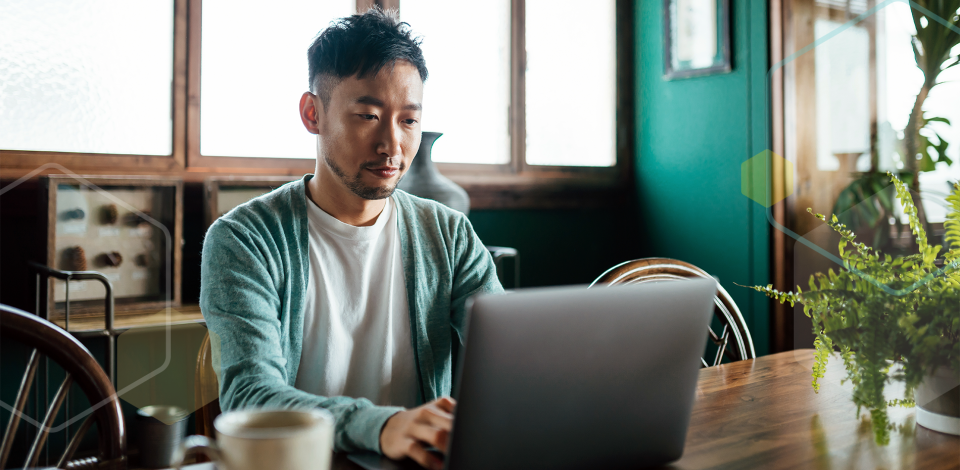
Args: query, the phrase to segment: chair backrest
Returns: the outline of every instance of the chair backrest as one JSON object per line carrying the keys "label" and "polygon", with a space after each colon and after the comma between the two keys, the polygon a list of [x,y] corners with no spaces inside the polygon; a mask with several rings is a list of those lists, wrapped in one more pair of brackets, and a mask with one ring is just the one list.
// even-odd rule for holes
{"label": "chair backrest", "polygon": [[195,377],[195,400],[198,405],[202,404],[196,415],[196,433],[211,438],[215,437],[213,425],[213,421],[221,412],[219,404],[219,382],[213,367],[212,351],[209,330],[205,335],[199,349]]}
{"label": "chair backrest", "polygon": [[[720,334],[716,333],[712,327],[707,328],[709,339],[715,346],[715,351],[709,359],[701,358],[703,367],[720,365],[725,356],[729,362],[755,358],[756,356],[751,335],[739,310],[731,297],[718,282],[718,291],[715,298],[715,320],[712,324],[719,324]],[[602,284],[610,285],[683,280],[698,277],[712,279],[710,275],[703,270],[689,263],[669,258],[645,258],[625,262],[611,268],[596,279],[590,287]]]}
{"label": "chair backrest", "polygon": [[[0,468],[6,468],[13,444],[42,356],[46,356],[65,370],[66,377],[49,404],[47,412],[38,430],[37,436],[28,452],[23,467],[35,467],[61,407],[72,385],[76,384],[85,395],[93,409],[79,427],[56,465],[59,468],[66,468],[75,451],[92,424],[96,423],[99,440],[99,454],[96,458],[98,468],[126,468],[126,431],[121,411],[120,403],[110,380],[100,366],[85,347],[73,337],[52,323],[24,311],[0,304],[0,336],[5,340],[23,343],[32,350],[0,447]],[[91,459],[83,459],[88,465]]]}

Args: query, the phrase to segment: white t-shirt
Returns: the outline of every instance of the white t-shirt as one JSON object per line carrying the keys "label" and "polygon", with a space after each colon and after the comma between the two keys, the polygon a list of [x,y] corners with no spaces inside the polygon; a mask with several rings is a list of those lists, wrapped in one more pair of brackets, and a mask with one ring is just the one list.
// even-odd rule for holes
{"label": "white t-shirt", "polygon": [[325,212],[308,199],[310,269],[304,305],[303,348],[295,388],[323,396],[345,396],[370,399],[374,404],[411,407],[416,406],[418,394],[408,306],[402,265],[396,204],[388,197],[383,211],[373,226],[357,227],[343,223]]}

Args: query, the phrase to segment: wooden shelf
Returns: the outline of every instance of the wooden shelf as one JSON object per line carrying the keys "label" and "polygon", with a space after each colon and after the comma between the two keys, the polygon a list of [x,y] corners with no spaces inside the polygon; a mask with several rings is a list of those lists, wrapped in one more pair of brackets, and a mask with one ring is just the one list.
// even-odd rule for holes
{"label": "wooden shelf", "polygon": [[[153,313],[140,311],[117,310],[114,322],[114,330],[123,330],[161,326],[167,324],[176,325],[192,323],[205,323],[198,304],[192,304],[170,309],[170,315],[168,320],[166,309],[159,309]],[[85,315],[81,317],[71,316],[69,332],[81,335],[100,334],[104,327],[104,320],[102,316],[93,316]],[[66,326],[63,318],[58,318],[51,321],[62,328]]]}

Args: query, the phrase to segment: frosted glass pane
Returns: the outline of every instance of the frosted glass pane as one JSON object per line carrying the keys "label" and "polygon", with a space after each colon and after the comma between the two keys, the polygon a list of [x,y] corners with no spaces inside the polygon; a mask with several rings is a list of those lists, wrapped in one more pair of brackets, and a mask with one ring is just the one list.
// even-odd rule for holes
{"label": "frosted glass pane", "polygon": [[410,24],[415,33],[423,37],[422,47],[430,76],[425,84],[422,117],[422,130],[442,132],[443,136],[434,145],[432,155],[434,160],[444,162],[502,164],[510,162],[510,140],[508,124],[510,97],[510,0],[486,0],[482,2],[453,2],[446,0],[402,0],[401,19]]}
{"label": "frosted glass pane", "polygon": [[299,158],[316,158],[316,136],[307,131],[300,120],[298,108],[301,94],[309,89],[307,50],[318,32],[327,27],[332,20],[355,14],[356,0],[291,0],[269,3],[252,0],[204,0],[202,4],[201,85],[201,127],[200,146],[201,154],[212,156]]}
{"label": "frosted glass pane", "polygon": [[124,0],[90,0],[81,2],[65,0],[3,0],[0,4],[0,149],[152,155],[170,155],[172,146],[173,0],[134,1]]}
{"label": "frosted glass pane", "polygon": [[612,166],[616,160],[616,31],[615,0],[599,0],[588,2],[573,0],[526,0],[526,39],[527,56],[526,85],[526,162],[533,165]]}

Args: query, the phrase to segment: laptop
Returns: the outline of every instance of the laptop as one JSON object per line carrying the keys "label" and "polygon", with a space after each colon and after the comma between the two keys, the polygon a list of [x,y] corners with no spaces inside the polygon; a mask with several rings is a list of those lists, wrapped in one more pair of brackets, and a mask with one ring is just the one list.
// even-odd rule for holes
{"label": "laptop", "polygon": [[[681,458],[717,287],[713,279],[689,280],[587,289],[580,287],[529,289],[506,295],[476,297],[470,308],[466,345],[460,355],[454,389],[457,406],[445,463],[446,470],[492,469],[633,468],[662,465]],[[421,468],[412,461],[396,462],[375,454],[350,454],[349,458],[368,470]]]}

